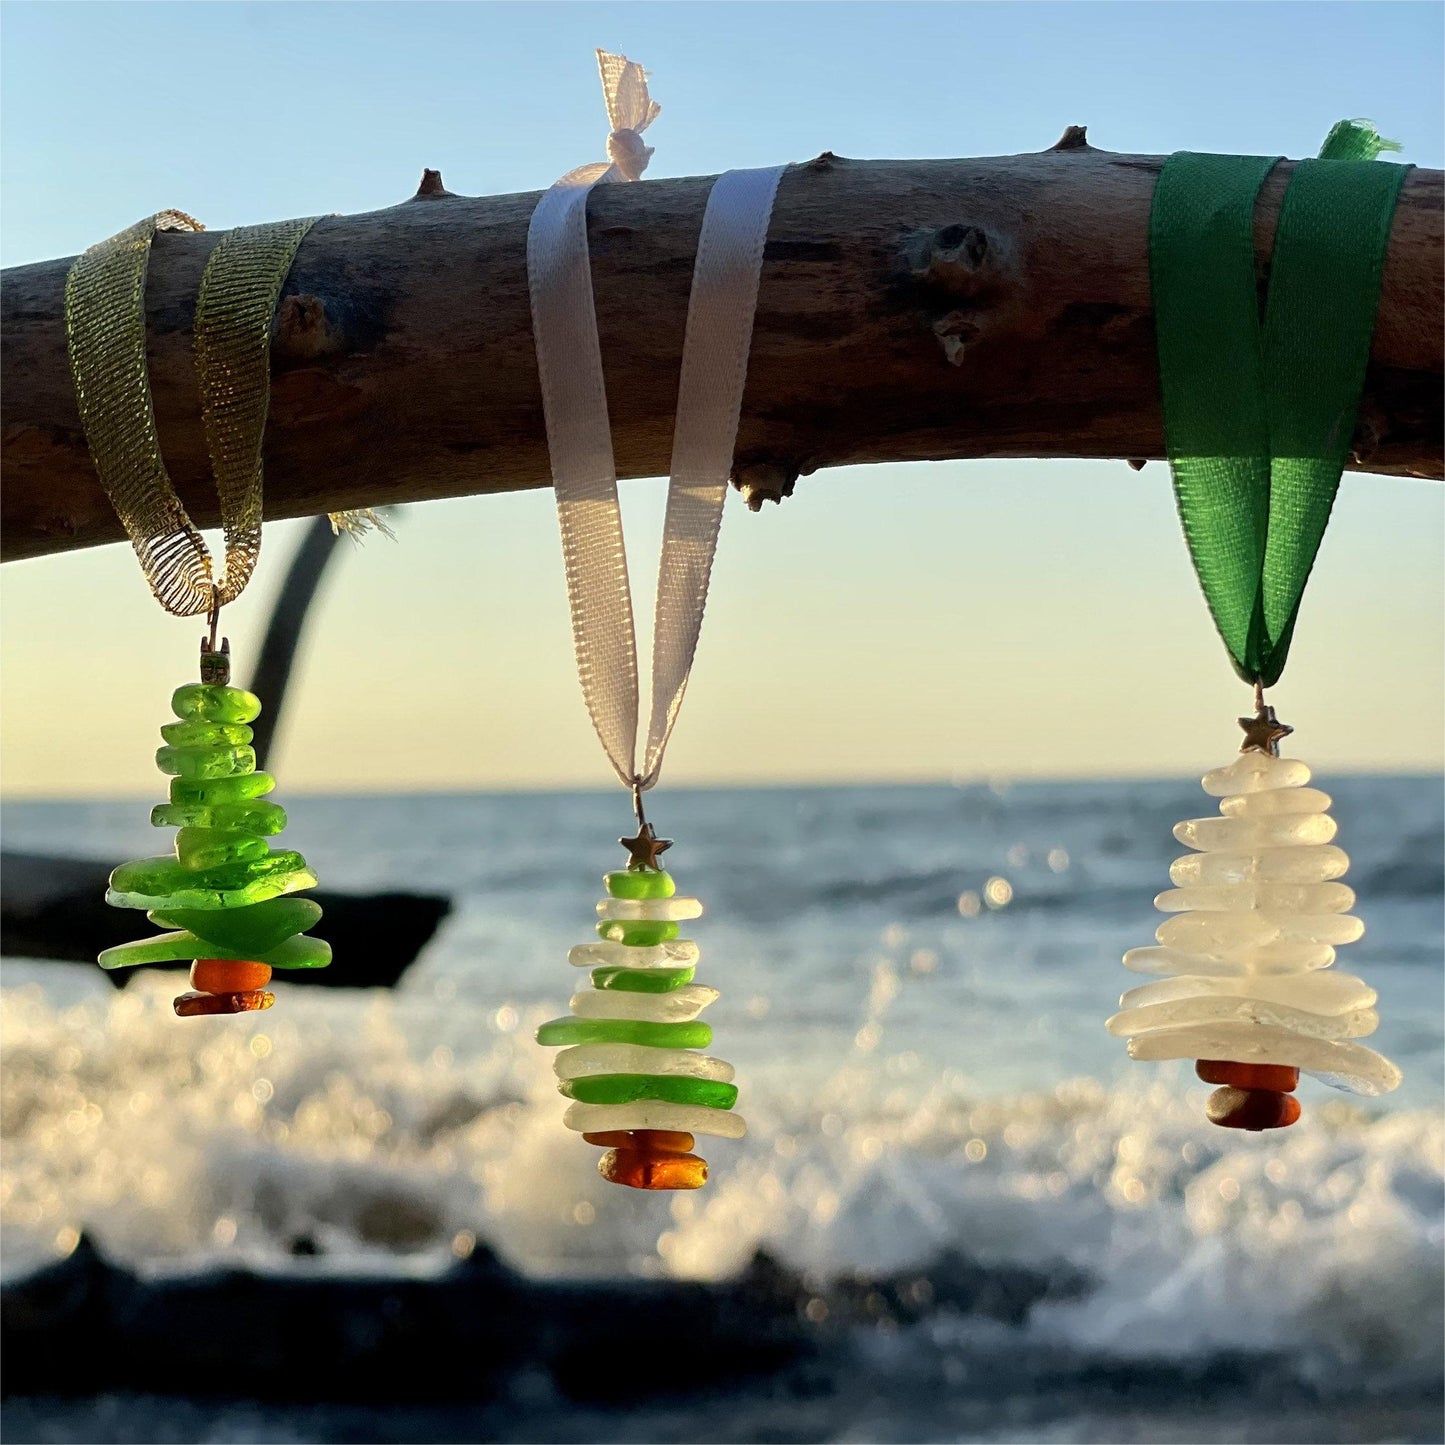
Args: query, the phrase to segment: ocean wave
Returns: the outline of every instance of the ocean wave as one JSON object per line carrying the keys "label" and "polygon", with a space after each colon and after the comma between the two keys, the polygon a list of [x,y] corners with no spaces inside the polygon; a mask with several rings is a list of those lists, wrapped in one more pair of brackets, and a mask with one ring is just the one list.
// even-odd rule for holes
{"label": "ocean wave", "polygon": [[[433,1270],[483,1241],[533,1279],[627,1276],[715,1282],[739,1276],[763,1253],[816,1290],[825,1310],[878,1296],[942,1336],[977,1312],[1024,1332],[1031,1347],[1099,1359],[1176,1362],[1224,1354],[1289,1354],[1306,1374],[1421,1381],[1439,1374],[1445,1126],[1433,1110],[1370,1115],[1345,1102],[1313,1105],[1305,1124],[1281,1136],[1242,1136],[1209,1128],[1199,1106],[1206,1090],[1169,1075],[1115,1090],[1087,1077],[1036,1092],[979,1098],[952,1072],[925,1080],[872,1053],[853,1053],[829,1074],[805,1084],[780,1063],[744,1091],[750,1138],[715,1150],[713,1183],[702,1193],[643,1197],[605,1185],[586,1151],[563,1128],[546,1056],[530,1042],[530,1018],[509,1007],[453,1019],[452,1044],[417,1047],[437,1031],[404,996],[345,1001],[287,997],[285,1009],[204,1032],[174,1025],[165,978],[143,977],[128,991],[59,1006],[34,986],[3,993],[3,1261],[10,1278],[66,1250],[85,1229],[112,1255],[155,1274],[228,1262],[284,1272],[299,1255],[337,1270]],[[992,1289],[998,1308],[966,1307]]]}

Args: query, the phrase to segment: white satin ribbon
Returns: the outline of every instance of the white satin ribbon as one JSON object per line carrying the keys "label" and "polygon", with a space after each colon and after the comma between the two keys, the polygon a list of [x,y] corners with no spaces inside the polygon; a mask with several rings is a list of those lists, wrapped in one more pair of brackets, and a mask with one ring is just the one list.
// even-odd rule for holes
{"label": "white satin ribbon", "polygon": [[656,782],[695,654],[733,457],[768,223],[782,167],[726,173],[711,188],[700,235],[683,349],[668,497],[660,561],[653,651],[651,712],[642,768],[638,769],[639,677],[636,637],[596,319],[586,229],[586,202],[593,184],[638,179],[652,154],[639,137],[659,112],[640,65],[597,52],[612,133],[607,144],[611,162],[578,167],[543,194],[530,220],[527,255],[535,345],[563,549],[578,670],[589,714],[608,757],[623,784],[647,790]]}

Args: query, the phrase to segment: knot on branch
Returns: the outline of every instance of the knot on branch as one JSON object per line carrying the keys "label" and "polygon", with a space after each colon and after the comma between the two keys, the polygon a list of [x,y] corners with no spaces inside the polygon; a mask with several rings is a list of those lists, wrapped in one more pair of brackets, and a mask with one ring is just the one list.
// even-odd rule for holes
{"label": "knot on branch", "polygon": [[279,305],[273,331],[272,352],[278,363],[302,363],[341,353],[346,349],[344,336],[339,327],[333,326],[324,302],[315,295],[297,294],[284,297]]}
{"label": "knot on branch", "polygon": [[935,229],[915,232],[905,238],[903,248],[905,264],[913,280],[939,289],[948,295],[976,296],[980,291],[991,289],[1003,264],[1005,248],[991,235],[978,226],[965,223],[954,223]]}
{"label": "knot on branch", "polygon": [[982,329],[978,322],[972,319],[965,312],[953,311],[935,320],[932,328],[942,347],[946,358],[951,365],[962,366],[966,347],[981,335]]}
{"label": "knot on branch", "polygon": [[737,462],[731,478],[733,486],[740,492],[747,507],[754,512],[759,511],[766,500],[780,505],[782,499],[792,495],[799,472],[798,466],[771,460],[755,459]]}

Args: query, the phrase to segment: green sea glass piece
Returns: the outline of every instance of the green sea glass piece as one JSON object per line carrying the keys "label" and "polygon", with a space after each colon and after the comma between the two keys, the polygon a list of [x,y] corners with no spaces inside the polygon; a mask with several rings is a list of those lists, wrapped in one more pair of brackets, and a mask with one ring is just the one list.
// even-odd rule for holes
{"label": "green sea glass piece", "polygon": [[177,857],[165,856],[133,861],[118,866],[111,874],[110,884],[116,891],[161,894],[177,889],[199,886],[223,890],[240,888],[257,879],[307,868],[300,852],[281,850],[275,852],[267,851],[261,856],[198,871],[186,868]]}
{"label": "green sea glass piece", "polygon": [[176,931],[116,946],[102,952],[98,959],[100,966],[108,970],[154,963],[193,961],[198,958],[213,958],[256,961],[280,969],[320,968],[328,966],[332,957],[331,945],[321,939],[304,936],[289,937],[268,950],[239,950],[220,947],[187,931]]}
{"label": "green sea glass piece", "polygon": [[225,889],[239,888],[254,880],[298,870],[308,871],[305,859],[299,852],[292,850],[268,851],[264,856],[210,868],[196,875],[201,881]]}
{"label": "green sea glass piece", "polygon": [[696,972],[695,967],[639,970],[615,966],[604,966],[592,970],[591,979],[595,989],[648,993],[664,993],[673,991],[691,982]]}
{"label": "green sea glass piece", "polygon": [[248,723],[256,718],[262,709],[261,701],[252,693],[232,687],[212,684],[188,684],[177,689],[172,696],[172,710],[178,718],[221,723]]}
{"label": "green sea glass piece", "polygon": [[738,1089],[735,1085],[691,1077],[614,1074],[585,1076],[559,1083],[559,1090],[564,1095],[582,1102],[598,1104],[623,1104],[646,1100],[652,1100],[722,1109],[730,1109],[737,1100]]}
{"label": "green sea glass piece", "polygon": [[638,920],[628,921],[609,919],[597,923],[596,931],[602,939],[630,946],[649,947],[677,937],[679,933],[679,924],[675,921],[651,920]]}
{"label": "green sea glass piece", "polygon": [[182,827],[175,840],[177,858],[184,868],[203,871],[237,862],[248,861],[267,856],[270,851],[264,839],[246,834],[238,834],[235,830],[204,827]]}
{"label": "green sea glass piece", "polygon": [[607,873],[604,878],[604,885],[610,897],[622,899],[663,899],[675,896],[676,886],[670,874],[665,871],[641,870],[622,870]]}
{"label": "green sea glass piece", "polygon": [[320,905],[309,899],[294,897],[279,897],[249,907],[219,911],[175,909],[150,911],[149,921],[160,927],[184,930],[197,936],[208,946],[235,952],[239,956],[268,962],[265,954],[289,938],[314,927],[323,914]]}
{"label": "green sea glass piece", "polygon": [[210,746],[243,746],[253,741],[253,729],[241,724],[214,723],[201,720],[189,720],[161,726],[160,731],[165,743],[179,747]]}
{"label": "green sea glass piece", "polygon": [[212,806],[237,803],[260,798],[275,788],[275,777],[268,773],[254,772],[214,779],[173,778],[170,784],[170,802],[178,804],[194,804]]}
{"label": "green sea glass piece", "polygon": [[186,779],[216,779],[255,772],[256,756],[252,747],[181,747],[163,746],[156,752],[156,765],[162,773],[177,775]]}
{"label": "green sea glass piece", "polygon": [[663,1048],[705,1048],[712,1042],[712,1026],[697,1021],[678,1023],[659,1023],[642,1021],[581,1018],[568,1015],[545,1023],[537,1030],[536,1041],[543,1046],[562,1046],[600,1042],[616,1042]]}
{"label": "green sea glass piece", "polygon": [[261,837],[279,834],[284,830],[287,820],[285,812],[279,805],[253,800],[240,803],[209,806],[200,804],[161,804],[152,809],[151,824],[157,827],[192,827],[238,831]]}
{"label": "green sea glass piece", "polygon": [[315,886],[317,880],[298,852],[273,852],[268,857],[199,873],[184,868],[176,858],[165,857],[122,864],[112,874],[106,900],[114,906],[164,910],[181,907],[208,910],[246,907],[274,897]]}

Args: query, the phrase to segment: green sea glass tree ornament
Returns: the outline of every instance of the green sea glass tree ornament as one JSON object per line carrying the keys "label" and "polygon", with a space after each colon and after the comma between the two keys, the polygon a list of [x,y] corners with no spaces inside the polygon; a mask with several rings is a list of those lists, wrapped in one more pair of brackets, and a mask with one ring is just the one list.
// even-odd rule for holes
{"label": "green sea glass tree ornament", "polygon": [[111,873],[106,901],[113,906],[146,910],[150,922],[171,931],[104,950],[97,960],[104,969],[191,960],[191,989],[174,999],[175,1012],[182,1017],[249,1012],[269,1008],[276,999],[266,986],[274,969],[321,968],[331,963],[331,946],[306,935],[322,915],[316,902],[295,896],[318,882],[300,852],[273,848],[269,841],[286,827],[285,810],[265,798],[276,785],[272,775],[257,771],[249,725],[263,706],[254,694],[229,685],[229,641],[216,646],[214,608],[211,635],[202,641],[200,682],[180,686],[170,704],[178,721],[164,725],[156,766],[170,777],[170,800],[152,809],[152,825],[177,828],[173,853],[121,864]]}

